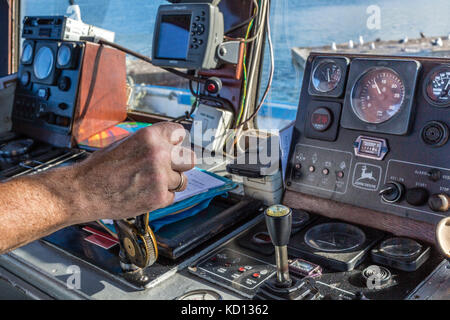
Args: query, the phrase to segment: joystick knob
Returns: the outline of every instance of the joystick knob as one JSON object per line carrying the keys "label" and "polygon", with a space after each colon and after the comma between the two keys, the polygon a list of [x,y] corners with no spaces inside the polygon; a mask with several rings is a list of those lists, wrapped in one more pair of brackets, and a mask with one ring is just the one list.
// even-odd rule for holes
{"label": "joystick knob", "polygon": [[404,191],[404,187],[402,184],[395,182],[390,182],[384,185],[379,193],[381,197],[385,202],[390,203],[394,203],[398,202],[402,198]]}
{"label": "joystick knob", "polygon": [[275,249],[275,255],[277,267],[277,274],[276,285],[280,287],[290,287],[292,283],[289,274],[287,247],[290,238],[292,225],[292,210],[286,206],[280,205],[274,205],[265,210],[265,219],[268,231]]}

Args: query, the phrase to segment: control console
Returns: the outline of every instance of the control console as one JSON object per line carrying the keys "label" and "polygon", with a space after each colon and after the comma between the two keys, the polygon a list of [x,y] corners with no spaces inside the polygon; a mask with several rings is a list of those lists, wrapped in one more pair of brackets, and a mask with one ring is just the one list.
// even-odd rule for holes
{"label": "control console", "polygon": [[312,53],[305,66],[304,81],[293,138],[290,162],[287,173],[287,189],[361,207],[435,224],[444,217],[448,216],[450,187],[450,146],[448,142],[450,121],[450,63],[449,59],[412,57],[386,57],[361,55]]}

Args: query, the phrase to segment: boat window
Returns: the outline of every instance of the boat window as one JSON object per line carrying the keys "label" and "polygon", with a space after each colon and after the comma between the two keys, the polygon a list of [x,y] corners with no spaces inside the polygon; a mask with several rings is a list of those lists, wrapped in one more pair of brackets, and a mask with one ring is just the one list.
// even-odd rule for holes
{"label": "boat window", "polygon": [[[150,57],[152,48],[153,32],[158,7],[168,1],[163,0],[94,0],[76,0],[75,3],[78,7],[81,20],[86,23],[115,32],[115,42],[132,50]],[[128,82],[132,88],[130,106],[133,110],[177,118],[184,115],[186,111],[190,110],[193,99],[190,93],[187,81],[163,70],[129,56],[127,58]],[[76,17],[77,9],[70,6],[69,0],[21,0],[21,17],[30,16],[63,15]]]}
{"label": "boat window", "polygon": [[[450,39],[449,41],[450,21],[447,16],[450,11],[450,2],[446,0],[409,0],[405,6],[405,0],[314,0],[272,0],[271,19],[271,27],[275,61],[275,73],[272,87],[257,119],[259,127],[265,129],[280,129],[295,120],[302,82],[304,62],[310,51],[353,52],[393,55],[449,56]],[[116,42],[150,57],[152,43],[153,31],[157,8],[167,1],[161,0],[95,0],[76,0],[76,4],[80,6],[81,19],[87,23],[116,32]],[[188,82],[159,69],[129,57],[128,64],[129,81],[133,88],[132,108],[139,111],[154,113],[175,117],[179,117],[189,110],[193,99],[188,89]],[[59,0],[21,0],[22,17],[26,15],[67,15],[69,1]],[[264,69],[261,81],[261,96],[266,86],[269,73],[269,51],[266,45]]]}
{"label": "boat window", "polygon": [[[290,121],[295,120],[303,76],[303,65],[310,51],[352,52],[361,52],[371,54],[437,56],[450,56],[450,21],[447,16],[450,11],[450,1],[446,0],[423,1],[419,0],[383,0],[379,1],[365,0],[277,0],[272,2],[271,15],[272,37],[275,49],[275,72],[273,85],[266,103],[261,110],[258,119],[259,128],[280,128]],[[265,89],[269,72],[269,57],[267,49],[265,57],[265,67],[260,89]]]}

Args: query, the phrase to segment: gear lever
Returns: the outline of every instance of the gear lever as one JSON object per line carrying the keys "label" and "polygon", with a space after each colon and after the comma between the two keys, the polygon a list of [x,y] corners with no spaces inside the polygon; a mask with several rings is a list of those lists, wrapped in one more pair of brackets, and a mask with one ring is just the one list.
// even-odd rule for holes
{"label": "gear lever", "polygon": [[289,275],[288,257],[287,248],[291,234],[292,220],[292,211],[290,208],[280,205],[276,205],[268,208],[265,212],[265,219],[268,231],[275,249],[275,253],[277,269],[276,284],[279,287],[289,287],[292,285],[292,281]]}
{"label": "gear lever", "polygon": [[292,223],[292,210],[286,206],[280,205],[274,205],[265,210],[265,219],[267,228],[273,244],[275,247],[275,254],[277,269],[276,278],[271,278],[261,285],[254,299],[265,300],[273,299],[282,300],[287,300],[316,299],[321,296],[316,287],[311,283],[312,279],[301,279],[291,278],[289,274],[288,253],[287,246],[290,240]]}

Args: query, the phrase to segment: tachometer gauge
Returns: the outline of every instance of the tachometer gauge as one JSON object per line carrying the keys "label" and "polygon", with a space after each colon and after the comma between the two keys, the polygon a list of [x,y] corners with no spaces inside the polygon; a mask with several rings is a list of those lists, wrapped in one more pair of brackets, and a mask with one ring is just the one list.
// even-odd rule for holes
{"label": "tachometer gauge", "polygon": [[37,79],[41,80],[45,79],[49,77],[54,68],[54,56],[52,51],[49,47],[45,46],[39,49],[36,55],[36,57],[34,65],[34,73]]}
{"label": "tachometer gauge", "polygon": [[328,60],[324,60],[316,67],[313,73],[312,79],[312,83],[315,89],[320,92],[326,93],[331,91],[335,89],[338,85],[342,78],[342,71],[341,67],[337,65],[334,61]]}
{"label": "tachometer gauge", "polygon": [[440,66],[429,74],[425,83],[426,85],[425,91],[427,96],[432,104],[439,107],[446,107],[450,105],[450,66]]}
{"label": "tachometer gauge", "polygon": [[405,97],[405,87],[403,81],[395,71],[389,68],[383,67],[372,69],[363,74],[358,80],[352,90],[352,95],[351,104],[354,112],[359,119],[367,123],[378,124],[388,121],[397,114],[401,110]]}

